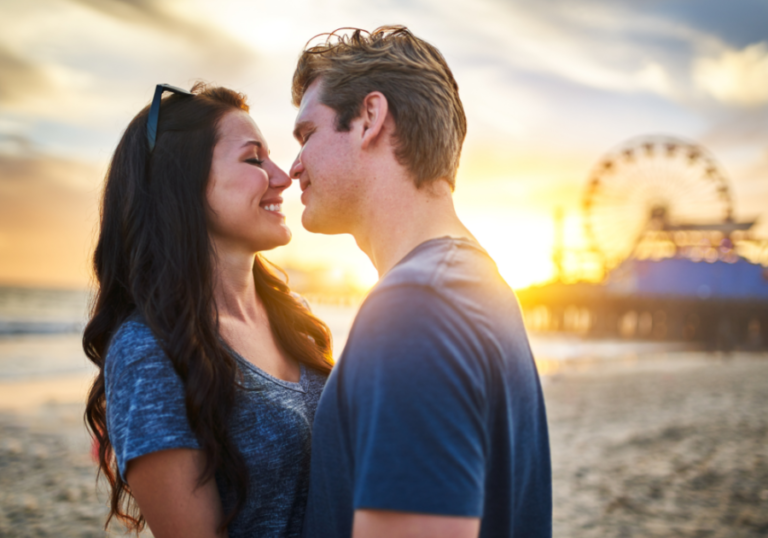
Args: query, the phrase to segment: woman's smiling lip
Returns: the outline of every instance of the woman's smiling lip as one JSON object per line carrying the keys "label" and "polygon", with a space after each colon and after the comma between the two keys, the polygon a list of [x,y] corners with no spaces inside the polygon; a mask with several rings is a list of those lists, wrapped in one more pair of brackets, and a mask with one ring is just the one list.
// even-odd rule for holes
{"label": "woman's smiling lip", "polygon": [[259,205],[263,209],[270,212],[282,215],[281,211],[282,207],[283,199],[279,197],[273,197],[266,199],[262,200]]}

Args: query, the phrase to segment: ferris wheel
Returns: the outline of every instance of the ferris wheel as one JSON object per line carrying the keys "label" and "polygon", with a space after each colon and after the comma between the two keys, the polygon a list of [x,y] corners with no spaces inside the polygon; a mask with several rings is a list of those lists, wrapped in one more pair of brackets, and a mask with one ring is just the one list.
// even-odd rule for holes
{"label": "ferris wheel", "polygon": [[685,228],[689,222],[732,223],[734,207],[728,179],[711,154],[704,148],[694,143],[663,135],[636,137],[620,145],[605,155],[592,169],[582,201],[586,237],[592,250],[599,252],[607,266],[613,266],[632,254],[639,240],[649,232]]}

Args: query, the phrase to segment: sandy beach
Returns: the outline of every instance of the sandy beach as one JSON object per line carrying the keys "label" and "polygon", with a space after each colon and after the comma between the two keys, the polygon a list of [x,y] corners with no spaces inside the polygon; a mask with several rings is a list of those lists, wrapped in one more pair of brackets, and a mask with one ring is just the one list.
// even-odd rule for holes
{"label": "sandy beach", "polygon": [[[728,356],[679,351],[670,353],[659,352],[617,360],[601,359],[573,360],[543,378],[550,425],[554,479],[554,536],[563,538],[652,537],[767,537],[768,533],[768,354],[736,354]],[[95,488],[95,467],[89,456],[89,442],[82,424],[81,390],[87,385],[87,375],[79,374],[58,380],[55,385],[45,380],[0,383],[0,537],[104,536],[105,493]],[[122,535],[119,527],[112,527],[108,535]]]}
{"label": "sandy beach", "polygon": [[694,353],[682,353],[640,357],[633,362],[567,372],[544,379],[552,445],[555,536],[564,538],[683,537],[730,538],[768,536],[768,355],[734,355],[727,357]]}

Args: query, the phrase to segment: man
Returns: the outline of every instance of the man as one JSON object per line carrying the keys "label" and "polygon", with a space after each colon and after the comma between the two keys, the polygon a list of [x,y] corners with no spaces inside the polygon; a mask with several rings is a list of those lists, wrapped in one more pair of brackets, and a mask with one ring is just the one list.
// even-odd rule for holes
{"label": "man", "polygon": [[457,218],[451,197],[467,124],[455,80],[440,52],[402,27],[383,27],[370,34],[358,30],[347,36],[331,35],[326,43],[306,50],[300,58],[293,79],[293,102],[299,108],[294,134],[302,146],[290,174],[300,181],[305,208],[301,221],[309,231],[328,234],[351,233],[382,277],[361,307],[343,353],[329,379],[318,408],[314,425],[309,500],[303,535],[308,538],[441,537],[551,537],[551,471],[545,411],[540,385],[515,296],[500,276],[493,261]]}

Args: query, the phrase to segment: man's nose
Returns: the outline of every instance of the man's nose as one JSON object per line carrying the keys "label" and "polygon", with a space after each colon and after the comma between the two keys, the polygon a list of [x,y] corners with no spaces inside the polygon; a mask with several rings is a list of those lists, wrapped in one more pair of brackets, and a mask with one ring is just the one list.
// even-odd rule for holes
{"label": "man's nose", "polygon": [[290,169],[289,174],[292,179],[299,179],[304,170],[303,164],[301,162],[300,153],[296,158]]}

